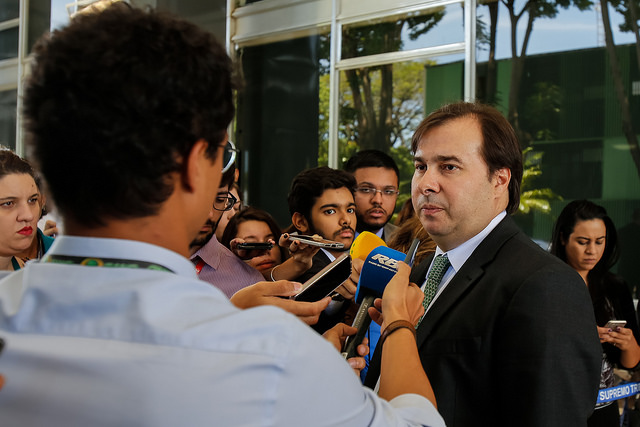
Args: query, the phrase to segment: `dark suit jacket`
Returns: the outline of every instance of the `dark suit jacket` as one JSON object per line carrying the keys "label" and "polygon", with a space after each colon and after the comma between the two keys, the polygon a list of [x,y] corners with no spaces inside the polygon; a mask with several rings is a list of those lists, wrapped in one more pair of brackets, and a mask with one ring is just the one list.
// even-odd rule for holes
{"label": "dark suit jacket", "polygon": [[[591,301],[585,284],[575,271],[558,259],[546,253],[521,232],[510,217],[506,217],[481,243],[433,304],[417,331],[417,343],[423,366],[434,390],[438,407],[448,427],[469,426],[584,426],[596,403],[602,356]],[[411,281],[421,286],[432,256],[412,270]],[[372,363],[365,384],[372,387],[378,379],[379,356]]]}

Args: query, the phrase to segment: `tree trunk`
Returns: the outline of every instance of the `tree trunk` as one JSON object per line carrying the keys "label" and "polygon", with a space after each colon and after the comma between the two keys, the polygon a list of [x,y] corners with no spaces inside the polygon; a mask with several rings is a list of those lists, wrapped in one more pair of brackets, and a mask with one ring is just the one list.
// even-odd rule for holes
{"label": "tree trunk", "polygon": [[497,71],[495,55],[496,47],[497,22],[498,18],[498,8],[499,4],[497,0],[486,5],[488,6],[490,19],[489,48],[489,54],[487,66],[487,74],[485,90],[486,92],[486,103],[492,105],[496,105],[497,95]]}
{"label": "tree trunk", "polygon": [[640,71],[640,31],[638,25],[638,21],[639,17],[637,8],[634,0],[628,0],[628,7],[631,19],[631,26],[636,39],[636,57],[638,64],[638,68]]}
{"label": "tree trunk", "polygon": [[511,49],[512,55],[511,74],[508,109],[508,120],[512,125],[520,143],[523,148],[528,146],[529,142],[525,138],[519,124],[519,115],[518,104],[519,100],[521,83],[524,69],[524,64],[526,57],[526,53],[535,18],[536,18],[534,5],[531,2],[526,5],[528,15],[527,26],[521,48],[519,54],[517,44],[517,25],[522,13],[516,16],[515,9],[515,2],[511,1],[509,5],[509,9],[511,25]]}
{"label": "tree trunk", "polygon": [[629,107],[628,97],[625,94],[620,67],[616,52],[611,29],[611,25],[608,10],[608,4],[606,0],[600,0],[601,12],[605,35],[606,49],[608,53],[614,85],[621,110],[623,132],[627,140],[630,149],[630,153],[635,164],[640,178],[640,151],[637,137],[633,127]]}

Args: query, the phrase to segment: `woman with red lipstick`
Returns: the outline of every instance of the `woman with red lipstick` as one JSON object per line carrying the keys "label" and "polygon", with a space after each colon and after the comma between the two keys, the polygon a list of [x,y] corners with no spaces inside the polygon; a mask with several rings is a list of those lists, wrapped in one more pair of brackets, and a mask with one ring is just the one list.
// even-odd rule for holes
{"label": "woman with red lipstick", "polygon": [[[551,253],[562,259],[579,273],[588,287],[594,309],[599,337],[602,344],[603,356],[600,389],[614,386],[613,366],[629,369],[634,368],[640,361],[639,331],[631,295],[625,282],[620,277],[608,272],[618,259],[617,235],[613,222],[602,207],[586,200],[578,200],[570,203],[563,209],[554,227],[551,245]],[[617,401],[597,404],[594,412],[588,420],[588,426],[619,426],[620,422]],[[617,319],[627,321],[625,327],[605,328],[608,321]]]}
{"label": "woman with red lipstick", "polygon": [[41,208],[40,193],[36,184],[35,173],[30,164],[8,149],[0,149],[0,270],[13,270],[21,268],[25,263],[16,256],[30,246],[37,233],[37,222],[40,217]]}
{"label": "woman with red lipstick", "polygon": [[[283,236],[281,230],[272,216],[265,211],[251,207],[247,207],[239,212],[230,219],[220,242],[243,259],[250,265],[262,273],[266,280],[291,280],[299,276],[311,267],[313,257],[319,248],[309,246],[297,241],[290,244],[289,251],[278,244],[284,245],[287,241],[287,234]],[[273,247],[266,251],[262,250],[242,251],[237,248],[237,243],[272,243]]]}

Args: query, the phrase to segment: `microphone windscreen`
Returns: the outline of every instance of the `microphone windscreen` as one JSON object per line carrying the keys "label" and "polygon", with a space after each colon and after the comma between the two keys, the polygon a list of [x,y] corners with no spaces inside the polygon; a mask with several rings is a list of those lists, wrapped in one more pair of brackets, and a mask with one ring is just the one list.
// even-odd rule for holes
{"label": "microphone windscreen", "polygon": [[352,259],[359,258],[364,261],[371,252],[376,248],[380,246],[386,246],[385,242],[379,237],[375,234],[367,231],[363,231],[357,236],[352,245],[350,249],[350,255]]}
{"label": "microphone windscreen", "polygon": [[371,251],[367,257],[361,270],[356,295],[356,302],[360,303],[365,295],[373,295],[377,297],[381,297],[387,284],[396,273],[398,262],[405,260],[405,254],[382,245]]}

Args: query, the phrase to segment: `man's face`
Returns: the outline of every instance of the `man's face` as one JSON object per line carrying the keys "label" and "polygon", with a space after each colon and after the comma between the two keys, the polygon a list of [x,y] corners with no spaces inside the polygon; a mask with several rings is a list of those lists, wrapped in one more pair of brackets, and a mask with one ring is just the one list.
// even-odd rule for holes
{"label": "man's face", "polygon": [[354,197],[349,189],[343,187],[336,189],[327,189],[323,193],[315,202],[311,210],[311,216],[307,230],[300,230],[307,234],[318,234],[326,239],[333,240],[345,244],[345,250],[349,249],[354,239],[356,222],[355,207]]}
{"label": "man's face", "polygon": [[[201,247],[205,245],[209,241],[216,231],[217,225],[224,212],[219,210],[213,209],[213,204],[212,202],[207,220],[200,229],[195,239],[191,242],[190,246],[193,252],[197,251]],[[218,188],[216,199],[220,197],[227,197],[229,190],[229,186],[227,186]]]}
{"label": "man's face", "polygon": [[444,251],[455,248],[483,230],[494,217],[505,208],[508,201],[507,187],[510,176],[508,169],[502,169],[489,178],[488,168],[481,154],[483,140],[480,127],[476,120],[470,117],[463,117],[446,123],[430,130],[420,140],[414,158],[415,171],[412,181],[412,198],[413,204],[424,228]]}
{"label": "man's face", "polygon": [[[398,177],[393,169],[381,167],[364,167],[355,170],[354,174],[358,188],[365,188],[384,191],[373,191],[373,194],[365,194],[359,191],[355,193],[356,212],[358,221],[358,230],[375,232],[384,226],[390,220],[395,208],[397,197],[396,191],[398,190]],[[393,195],[384,195],[385,189],[389,192],[393,192]]]}

